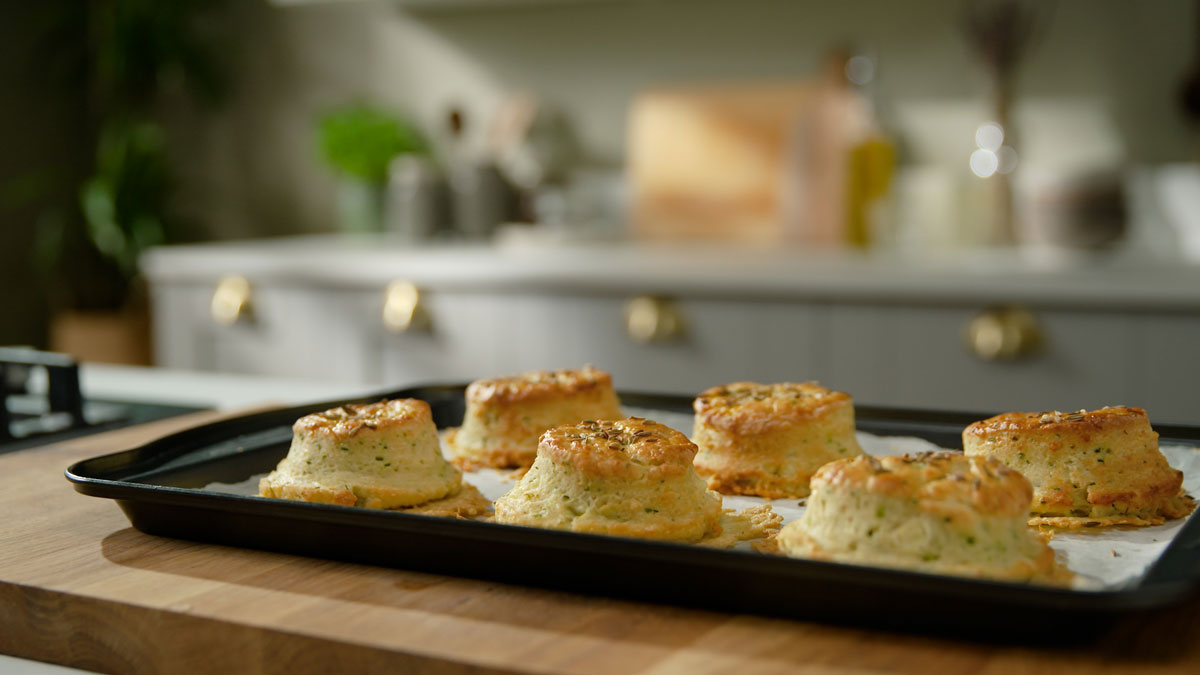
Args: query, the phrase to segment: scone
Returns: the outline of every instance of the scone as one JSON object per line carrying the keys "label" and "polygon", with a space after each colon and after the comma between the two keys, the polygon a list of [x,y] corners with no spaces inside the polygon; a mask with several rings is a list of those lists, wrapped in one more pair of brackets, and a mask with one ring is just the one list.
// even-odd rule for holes
{"label": "scone", "polygon": [[619,419],[623,416],[609,373],[589,367],[581,369],[531,372],[518,375],[474,382],[466,389],[466,409],[462,426],[449,434],[447,441],[454,463],[465,469],[484,467],[509,468],[528,467],[536,456],[539,437],[548,429],[585,420]]}
{"label": "scone", "polygon": [[443,458],[429,404],[417,399],[397,399],[367,404],[352,404],[302,417],[293,425],[293,439],[287,455],[274,470],[260,481],[259,491],[262,496],[322,503],[380,508],[408,507],[440,499],[460,492],[462,473]]}
{"label": "scone", "polygon": [[1195,506],[1191,498],[1182,493],[1183,472],[1171,468],[1157,446],[1158,434],[1151,429],[1145,410],[1128,407],[1108,407],[1098,410],[1073,413],[1052,412],[1008,413],[973,423],[962,434],[964,451],[967,455],[992,457],[1019,471],[1034,484],[1030,524],[1069,528],[1117,525],[1154,525],[1189,514]]}
{"label": "scone", "polygon": [[653,421],[631,418],[618,421],[589,421],[557,427],[546,432],[538,444],[536,461],[518,483],[495,503],[495,520],[501,523],[620,536],[692,542],[720,532],[721,497],[707,489],[691,464],[697,448],[681,433]]}
{"label": "scone", "polygon": [[697,471],[708,480],[709,487],[724,494],[757,496],[769,498],[802,497],[809,494],[809,480],[819,467],[831,461],[864,454],[855,437],[853,401],[849,395],[822,387],[813,382],[763,385],[751,382],[736,382],[704,391],[694,401],[695,420],[692,438],[699,448],[695,463]]}
{"label": "scone", "polygon": [[834,461],[820,468],[812,480],[812,490],[803,516],[782,528],[777,544],[788,556],[982,578],[1049,583],[1066,583],[1073,575],[1059,566],[1044,537],[1025,523],[1032,488],[1026,479],[997,460],[942,451],[902,457],[862,457]]}

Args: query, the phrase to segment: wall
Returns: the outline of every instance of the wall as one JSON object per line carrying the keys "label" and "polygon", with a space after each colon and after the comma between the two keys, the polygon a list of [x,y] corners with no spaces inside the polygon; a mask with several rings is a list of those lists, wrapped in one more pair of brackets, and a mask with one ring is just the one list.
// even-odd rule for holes
{"label": "wall", "polygon": [[[320,112],[352,98],[373,99],[409,111],[426,130],[439,136],[447,107],[460,104],[478,121],[492,112],[505,91],[531,91],[567,111],[591,164],[612,165],[621,163],[627,108],[632,97],[645,86],[690,81],[794,78],[810,74],[832,42],[850,39],[878,53],[883,91],[914,140],[916,158],[934,162],[950,152],[924,140],[944,134],[933,110],[978,102],[984,90],[981,70],[969,54],[959,29],[963,4],[957,0],[822,2],[814,0],[676,0],[511,4],[453,9],[423,6],[408,11],[393,3],[349,2],[272,6],[261,1],[232,3],[223,18],[238,67],[233,98],[215,118],[177,110],[176,125],[187,142],[179,156],[187,187],[180,205],[206,222],[214,236],[237,237],[329,230],[332,222],[333,180],[316,158],[312,123]],[[1062,100],[1093,112],[1115,130],[1119,160],[1141,163],[1191,159],[1195,140],[1176,103],[1176,92],[1193,59],[1193,9],[1184,1],[1067,0],[1040,4],[1050,9],[1040,38],[1022,70],[1017,96],[1029,103]],[[482,129],[476,124],[474,140],[481,143]],[[1076,144],[1092,143],[1085,134]]]}
{"label": "wall", "polygon": [[69,62],[51,60],[37,30],[55,18],[54,8],[33,3],[0,3],[0,45],[4,45],[0,64],[0,345],[18,344],[43,345],[46,338],[46,322],[49,317],[48,292],[41,286],[46,270],[40,268],[35,257],[38,229],[43,220],[54,217],[54,207],[75,200],[74,186],[87,171],[91,133],[86,117],[84,92],[73,89]]}

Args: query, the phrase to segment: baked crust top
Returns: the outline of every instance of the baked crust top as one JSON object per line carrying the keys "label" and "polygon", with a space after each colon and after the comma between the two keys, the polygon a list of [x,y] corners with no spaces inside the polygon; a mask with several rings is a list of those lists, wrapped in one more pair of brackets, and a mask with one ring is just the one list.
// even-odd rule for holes
{"label": "baked crust top", "polygon": [[570,463],[582,474],[598,478],[607,477],[624,477],[644,472],[648,476],[663,477],[691,470],[697,447],[683,434],[660,423],[636,417],[631,417],[624,420],[608,421],[587,420],[578,424],[560,426],[544,432],[539,443],[539,453],[547,456],[556,463]]}
{"label": "baked crust top", "polygon": [[385,430],[432,422],[432,413],[429,404],[421,399],[394,399],[362,404],[348,404],[302,417],[293,424],[293,433],[315,433],[334,439],[351,437],[365,430]]}
{"label": "baked crust top", "polygon": [[852,405],[852,399],[848,394],[823,387],[815,382],[764,384],[742,381],[709,388],[694,399],[693,407],[697,418],[711,427],[730,433],[742,435],[753,435],[784,428],[819,417],[831,410]]}
{"label": "baked crust top", "polygon": [[480,380],[471,383],[466,390],[467,401],[478,403],[501,403],[530,400],[566,394],[572,394],[602,387],[611,387],[612,379],[610,373],[589,366],[578,369],[568,369],[552,371],[533,371],[511,376]]}
{"label": "baked crust top", "polygon": [[890,456],[877,458],[868,455],[835,461],[821,467],[811,480],[813,492],[825,487],[862,491],[877,495],[916,500],[921,509],[949,516],[974,517],[970,514],[1025,517],[1034,492],[1030,482],[1020,474],[992,457],[968,457],[956,452],[933,451],[899,457]]}
{"label": "baked crust top", "polygon": [[1022,432],[1105,431],[1149,424],[1145,409],[1123,406],[1115,406],[1091,410],[1080,410],[1076,412],[1045,411],[1041,412],[1013,412],[1001,414],[970,424],[962,433],[980,437],[1007,432]]}

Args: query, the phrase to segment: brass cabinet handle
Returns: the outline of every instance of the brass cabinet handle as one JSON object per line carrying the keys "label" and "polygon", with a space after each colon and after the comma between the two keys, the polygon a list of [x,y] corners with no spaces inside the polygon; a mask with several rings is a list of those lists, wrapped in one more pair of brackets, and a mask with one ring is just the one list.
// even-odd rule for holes
{"label": "brass cabinet handle", "polygon": [[430,315],[422,298],[422,292],[415,284],[405,281],[393,281],[386,287],[382,315],[382,322],[389,331],[400,333],[431,330],[432,326]]}
{"label": "brass cabinet handle", "polygon": [[625,309],[625,325],[627,333],[633,341],[644,344],[673,342],[683,339],[686,334],[686,324],[683,314],[671,300],[653,296],[638,296],[629,301]]}
{"label": "brass cabinet handle", "polygon": [[973,318],[967,326],[967,339],[969,348],[979,358],[987,361],[1006,360],[1016,360],[1036,355],[1041,349],[1043,342],[1043,332],[1037,319],[1028,309],[1016,306],[990,308],[983,311]]}
{"label": "brass cabinet handle", "polygon": [[238,275],[230,275],[220,279],[215,288],[210,305],[210,314],[215,323],[226,326],[230,326],[251,315],[252,303],[252,291],[250,283],[245,277]]}

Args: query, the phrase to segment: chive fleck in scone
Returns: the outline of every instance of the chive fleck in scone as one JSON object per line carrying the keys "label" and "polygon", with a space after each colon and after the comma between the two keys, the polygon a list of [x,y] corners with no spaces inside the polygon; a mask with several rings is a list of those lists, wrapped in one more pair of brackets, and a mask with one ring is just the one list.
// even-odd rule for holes
{"label": "chive fleck in scone", "polygon": [[693,542],[720,532],[721,497],[707,489],[691,464],[697,448],[681,433],[658,423],[637,418],[615,421],[589,421],[552,428],[541,437],[535,462],[518,483],[495,503],[496,522],[610,535]]}
{"label": "chive fleck in scone", "polygon": [[447,439],[453,461],[465,470],[480,467],[512,468],[528,467],[536,456],[539,437],[548,429],[585,420],[620,419],[623,415],[609,373],[589,367],[581,369],[531,372],[508,377],[475,381],[466,390],[466,409],[462,426],[450,434]]}
{"label": "chive fleck in scone", "polygon": [[1026,479],[997,460],[942,451],[902,457],[861,457],[834,461],[820,468],[812,480],[812,490],[803,516],[784,527],[777,537],[780,548],[790,556],[954,575],[1056,584],[1069,582],[1073,575],[1059,566],[1044,537],[1026,524],[1027,506],[1033,490]]}
{"label": "chive fleck in scone", "polygon": [[963,432],[963,450],[968,455],[994,457],[1022,474],[1034,484],[1030,524],[1069,528],[1121,525],[1158,525],[1167,519],[1187,516],[1195,506],[1193,500],[1181,492],[1183,473],[1170,467],[1158,447],[1158,434],[1151,429],[1145,410],[1128,407],[1108,407],[1098,410],[1073,413],[1050,412],[1008,413],[970,424]]}
{"label": "chive fleck in scone", "polygon": [[259,491],[262,496],[322,503],[380,508],[410,507],[457,494],[462,484],[461,472],[443,458],[429,404],[417,399],[397,399],[368,404],[352,404],[302,417],[293,425],[293,440],[287,455],[272,472],[260,481]]}
{"label": "chive fleck in scone", "polygon": [[847,394],[830,390],[812,382],[763,385],[751,382],[736,382],[704,391],[694,401],[695,420],[692,438],[699,448],[695,463],[698,472],[708,479],[709,487],[724,494],[757,496],[769,498],[802,497],[809,493],[809,479],[819,467],[830,461],[864,454],[856,440],[853,401]]}

